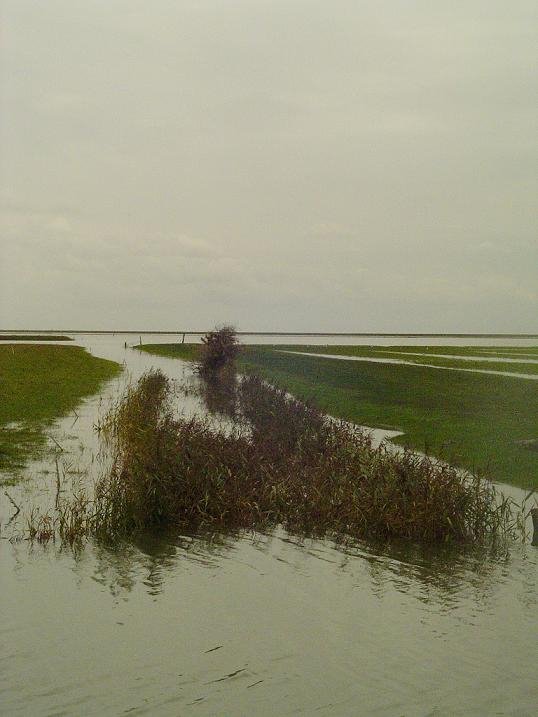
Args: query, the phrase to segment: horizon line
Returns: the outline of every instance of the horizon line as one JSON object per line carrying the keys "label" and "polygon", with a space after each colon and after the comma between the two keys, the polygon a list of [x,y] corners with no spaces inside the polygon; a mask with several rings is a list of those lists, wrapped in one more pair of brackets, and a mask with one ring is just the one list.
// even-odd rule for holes
{"label": "horizon line", "polygon": [[[443,332],[432,333],[424,332],[346,332],[300,331],[296,332],[288,331],[236,331],[236,335],[269,336],[329,336],[384,337],[436,337],[459,338],[471,337],[478,338],[538,338],[538,333],[501,333]],[[207,335],[208,330],[195,331],[189,330],[178,330],[174,331],[164,330],[133,330],[67,329],[0,329],[0,333],[41,333],[46,334],[50,333],[79,334],[106,334],[111,335],[115,334],[142,335],[150,334],[159,335]]]}

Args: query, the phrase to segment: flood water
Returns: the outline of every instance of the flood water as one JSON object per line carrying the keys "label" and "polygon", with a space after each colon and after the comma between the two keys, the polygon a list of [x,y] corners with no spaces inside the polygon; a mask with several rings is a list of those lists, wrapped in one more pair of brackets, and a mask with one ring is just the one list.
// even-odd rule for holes
{"label": "flood water", "polygon": [[[301,540],[281,532],[226,537],[154,535],[111,549],[92,542],[77,554],[58,545],[41,546],[8,539],[18,531],[25,506],[49,502],[56,486],[52,456],[28,465],[27,479],[7,491],[24,509],[10,524],[13,508],[1,490],[0,499],[0,582],[2,606],[0,613],[0,715],[309,715],[346,716],[535,715],[538,701],[538,547],[515,544],[498,556],[477,550],[419,549],[411,545],[380,545],[363,543],[345,551],[328,541]],[[59,420],[51,432],[65,450],[60,459],[74,470],[96,470],[97,439],[92,426],[127,380],[124,375],[105,386],[101,395],[85,400],[74,415]],[[133,380],[152,365],[160,367],[173,378],[188,380],[191,371],[185,363],[123,349],[133,336],[75,336],[95,354],[124,362]],[[195,399],[182,399],[188,412],[200,410]],[[166,336],[143,336],[144,343],[166,341]],[[537,341],[512,341],[503,345],[532,346]],[[344,343],[339,336],[318,343]],[[285,337],[285,343],[299,343],[298,338]],[[75,472],[72,480],[90,479]]]}

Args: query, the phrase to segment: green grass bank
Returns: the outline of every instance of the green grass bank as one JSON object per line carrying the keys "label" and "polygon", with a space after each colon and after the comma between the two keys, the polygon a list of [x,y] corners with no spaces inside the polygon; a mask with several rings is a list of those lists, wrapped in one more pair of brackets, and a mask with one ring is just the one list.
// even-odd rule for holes
{"label": "green grass bank", "polygon": [[31,342],[40,341],[72,341],[73,339],[67,336],[61,335],[49,335],[11,334],[0,334],[0,341],[27,341]]}
{"label": "green grass bank", "polygon": [[[238,367],[244,371],[256,371],[272,382],[285,386],[298,397],[312,400],[327,413],[364,425],[400,430],[404,435],[396,439],[397,443],[428,452],[464,468],[483,471],[491,478],[530,489],[538,487],[538,381],[518,379],[500,375],[441,370],[418,364],[412,366],[358,361],[346,361],[282,353],[286,350],[362,355],[363,350],[379,351],[380,347],[303,346],[246,346],[241,356]],[[154,344],[140,347],[150,353],[192,361],[196,358],[197,344]],[[461,356],[463,347],[383,347],[380,351],[408,349],[433,354],[455,351]],[[506,354],[521,353],[535,354],[537,349],[510,350],[484,346],[476,356],[488,349]],[[470,368],[468,360],[460,361],[454,359],[450,367]],[[502,364],[504,370],[516,371],[515,364]],[[472,361],[473,367],[484,368],[484,362]],[[524,373],[532,373],[526,363]]]}
{"label": "green grass bank", "polygon": [[44,443],[46,426],[54,419],[67,413],[75,408],[82,398],[97,392],[103,382],[118,374],[122,370],[118,363],[92,356],[84,349],[77,346],[2,344],[0,348],[0,471],[14,472],[24,465],[24,460]]}

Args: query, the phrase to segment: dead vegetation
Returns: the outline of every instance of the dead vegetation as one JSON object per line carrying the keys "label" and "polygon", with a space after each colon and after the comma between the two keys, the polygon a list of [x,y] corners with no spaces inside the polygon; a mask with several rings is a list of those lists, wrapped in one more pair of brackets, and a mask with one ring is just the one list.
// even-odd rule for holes
{"label": "dead vegetation", "polygon": [[226,411],[233,419],[235,428],[225,434],[207,420],[176,418],[172,411],[170,382],[161,372],[150,371],[125,393],[100,430],[112,458],[108,468],[98,481],[92,502],[82,495],[61,502],[56,520],[36,515],[29,530],[31,538],[49,540],[56,529],[62,539],[72,543],[87,535],[113,539],[160,527],[173,527],[181,531],[261,529],[282,525],[290,532],[344,538],[401,538],[423,543],[456,542],[483,542],[508,536],[514,529],[509,502],[500,500],[489,482],[477,476],[469,477],[449,466],[409,452],[397,454],[382,445],[375,449],[368,434],[348,424],[328,420],[320,411],[253,375],[231,384]]}
{"label": "dead vegetation", "polygon": [[202,344],[200,347],[197,365],[197,370],[202,377],[209,378],[213,378],[223,371],[233,366],[240,351],[240,347],[235,328],[231,326],[226,325],[209,332],[201,338]]}

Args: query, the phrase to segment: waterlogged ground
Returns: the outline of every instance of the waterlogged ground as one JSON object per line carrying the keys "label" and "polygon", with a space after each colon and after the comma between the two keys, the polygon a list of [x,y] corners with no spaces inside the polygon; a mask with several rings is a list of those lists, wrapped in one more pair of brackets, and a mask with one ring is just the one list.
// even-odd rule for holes
{"label": "waterlogged ground", "polygon": [[[225,539],[190,536],[149,536],[111,550],[93,543],[77,554],[56,545],[45,547],[9,540],[23,528],[24,514],[32,504],[51,504],[56,490],[55,458],[59,459],[63,488],[88,481],[98,465],[98,442],[92,427],[126,380],[124,375],[107,385],[102,395],[86,400],[74,415],[57,422],[53,435],[65,451],[29,465],[24,481],[7,490],[22,511],[9,522],[16,510],[0,492],[0,584],[2,591],[0,618],[0,711],[2,715],[343,715],[513,715],[534,715],[537,701],[538,547],[517,544],[497,556],[475,551],[418,550],[412,546],[361,544],[345,551],[326,541],[304,541],[284,533],[242,535]],[[158,366],[177,379],[188,379],[190,369],[181,362],[124,349],[124,336],[82,339],[96,355],[124,362],[134,379],[148,366]],[[195,398],[182,398],[189,412],[200,410]]]}
{"label": "waterlogged ground", "polygon": [[[324,353],[319,351],[312,351],[310,347],[305,347],[306,351],[283,348],[282,353],[348,361],[362,361],[370,363],[380,363],[397,365],[418,366],[443,370],[505,376],[529,380],[538,380],[538,359],[517,359],[511,358],[505,359],[497,356],[487,357],[482,356],[470,358],[463,356],[420,354],[414,352],[394,351],[364,351],[364,355],[351,355],[344,353]],[[488,363],[489,367],[483,367]]]}

